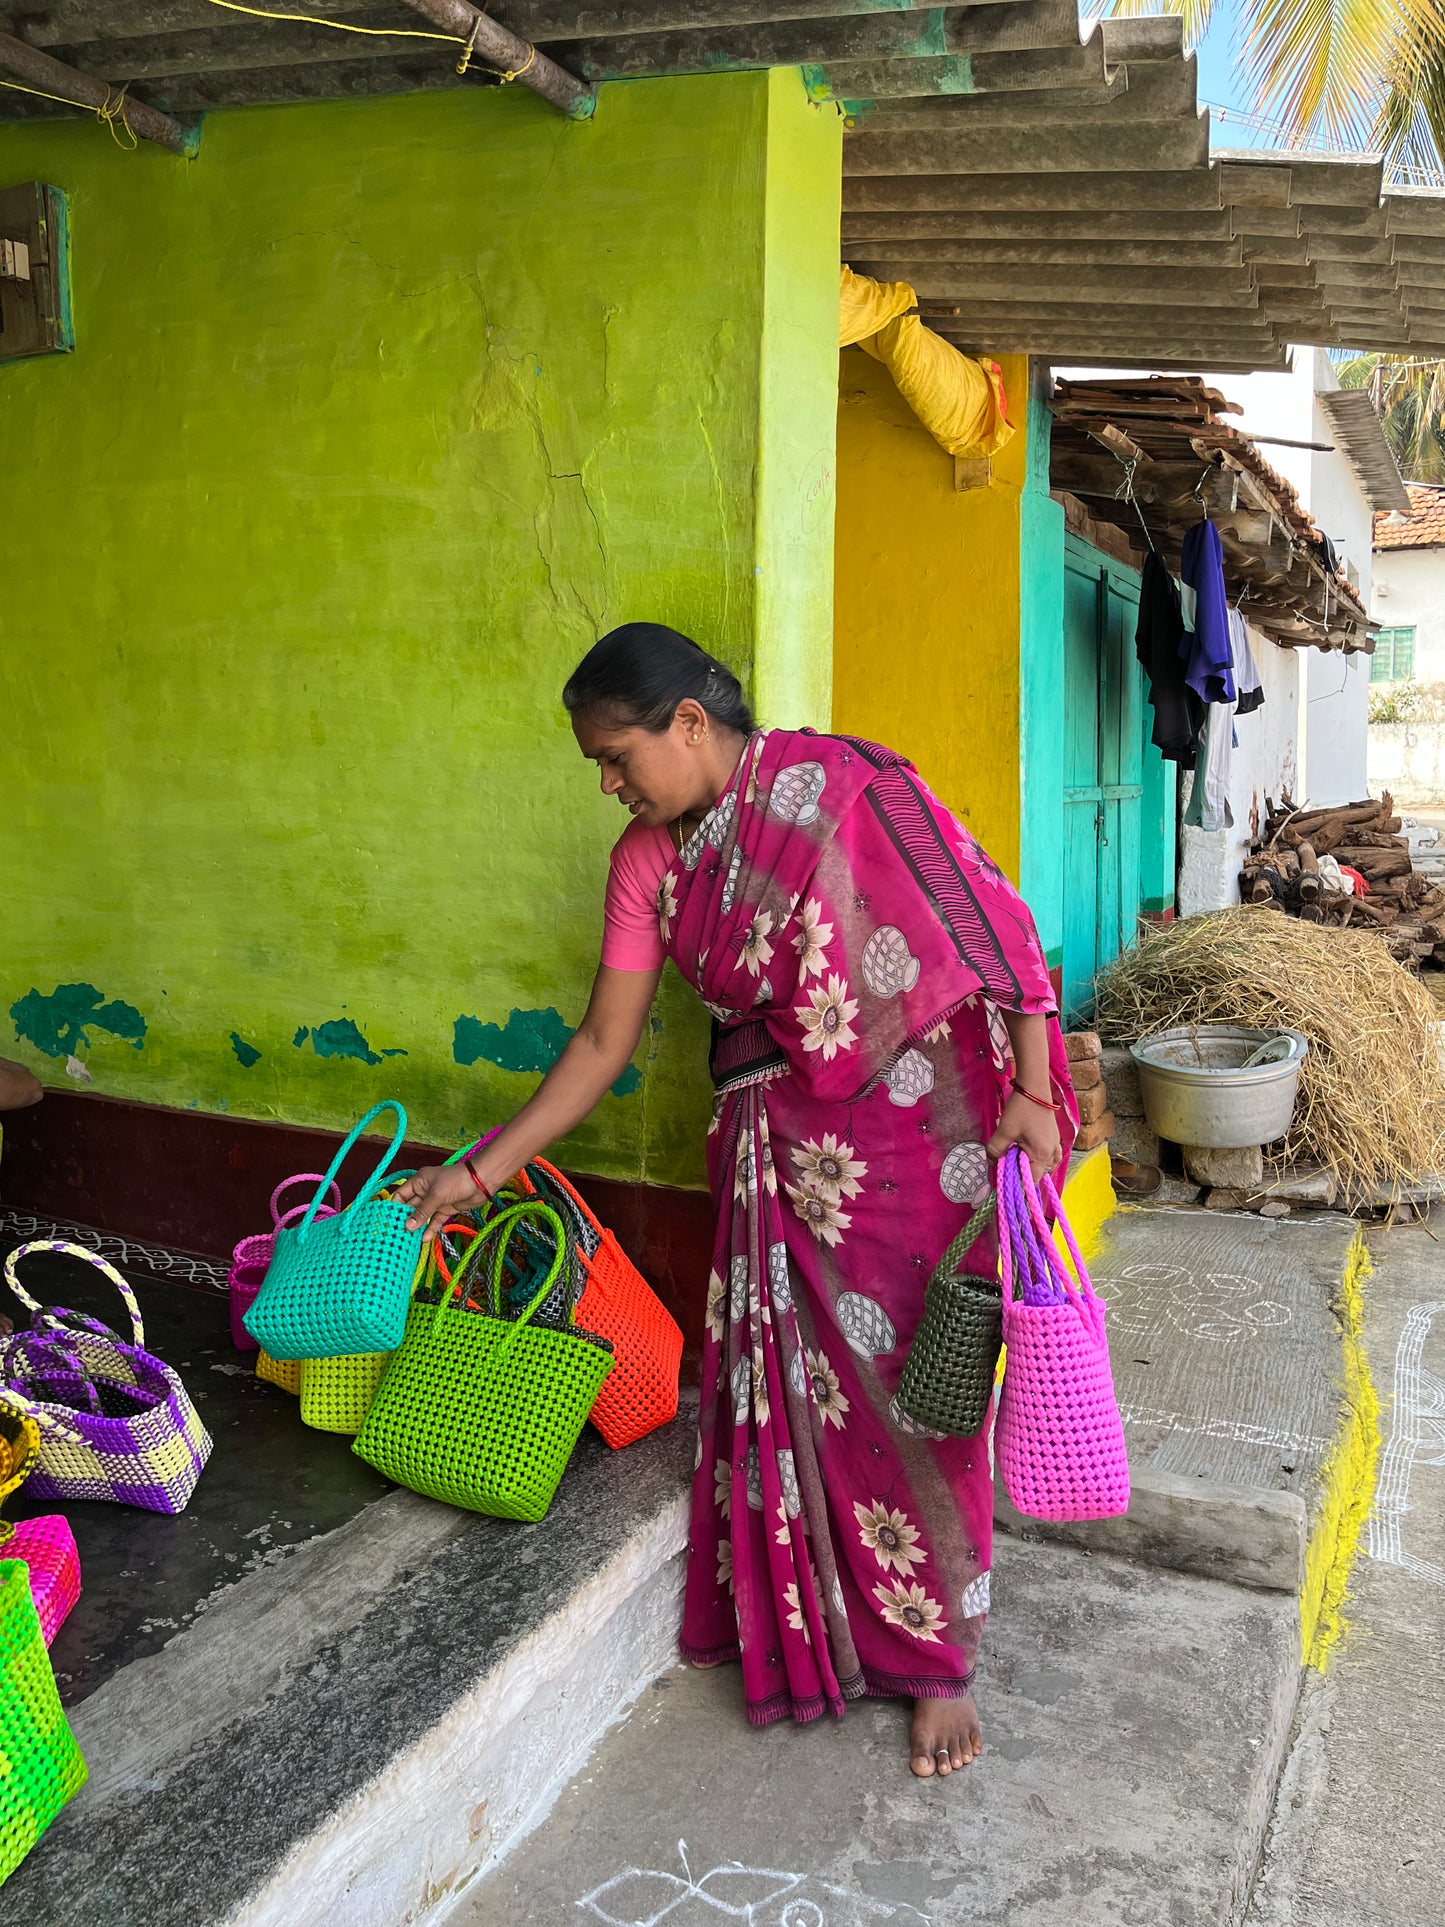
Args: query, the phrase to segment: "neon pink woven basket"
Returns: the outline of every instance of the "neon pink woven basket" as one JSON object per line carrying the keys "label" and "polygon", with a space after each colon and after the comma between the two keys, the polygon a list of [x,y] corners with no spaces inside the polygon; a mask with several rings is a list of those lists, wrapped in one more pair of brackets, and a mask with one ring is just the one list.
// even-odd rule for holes
{"label": "neon pink woven basket", "polygon": [[78,1552],[69,1521],[59,1514],[27,1519],[9,1528],[0,1522],[0,1558],[22,1560],[28,1568],[30,1588],[45,1643],[48,1648],[80,1595],[81,1578]]}
{"label": "neon pink woven basket", "polygon": [[[273,1251],[277,1231],[304,1215],[307,1207],[303,1203],[281,1214],[277,1209],[285,1190],[296,1184],[314,1185],[324,1181],[323,1174],[305,1173],[291,1176],[281,1182],[272,1193],[270,1203],[273,1231],[244,1238],[234,1248],[228,1283],[230,1323],[233,1345],[241,1351],[257,1351],[259,1343],[246,1328],[243,1321],[263,1282]],[[328,1199],[318,1210],[317,1217],[331,1217],[342,1206],[339,1186],[334,1180],[329,1188]]]}
{"label": "neon pink woven basket", "polygon": [[[999,1167],[999,1228],[1006,1364],[994,1437],[995,1461],[1011,1502],[1024,1515],[1053,1522],[1112,1518],[1128,1511],[1130,1486],[1124,1430],[1114,1391],[1105,1330],[1105,1306],[1096,1296],[1051,1179],[1045,1177],[1040,1195],[1026,1159],[1014,1147]],[[1064,1236],[1077,1276],[1071,1279],[1045,1220],[1046,1207]]]}

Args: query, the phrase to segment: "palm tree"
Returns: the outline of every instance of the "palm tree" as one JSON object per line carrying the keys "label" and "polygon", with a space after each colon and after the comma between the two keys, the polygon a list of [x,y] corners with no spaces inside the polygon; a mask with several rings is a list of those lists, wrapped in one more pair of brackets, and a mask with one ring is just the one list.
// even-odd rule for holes
{"label": "palm tree", "polygon": [[[1355,150],[1383,151],[1398,170],[1423,169],[1437,175],[1445,156],[1445,0],[1235,0],[1241,61],[1256,77],[1256,111],[1274,121],[1292,145],[1320,139]],[[1120,15],[1178,12],[1183,15],[1187,42],[1195,45],[1209,27],[1218,0],[1103,0],[1102,13]]]}
{"label": "palm tree", "polygon": [[1445,485],[1445,361],[1413,358],[1405,354],[1364,353],[1343,362],[1335,369],[1343,388],[1368,388],[1388,441],[1407,481]]}

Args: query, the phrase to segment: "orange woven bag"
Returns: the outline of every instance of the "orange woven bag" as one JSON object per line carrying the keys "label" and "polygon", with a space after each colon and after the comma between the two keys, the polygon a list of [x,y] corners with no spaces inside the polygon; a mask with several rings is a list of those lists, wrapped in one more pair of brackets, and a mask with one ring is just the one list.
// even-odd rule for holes
{"label": "orange woven bag", "polygon": [[683,1335],[681,1329],[623,1251],[611,1231],[602,1226],[570,1182],[544,1159],[530,1162],[522,1179],[561,1211],[571,1231],[586,1281],[575,1315],[577,1324],[611,1341],[615,1362],[596,1399],[591,1418],[606,1443],[616,1450],[634,1442],[677,1416]]}

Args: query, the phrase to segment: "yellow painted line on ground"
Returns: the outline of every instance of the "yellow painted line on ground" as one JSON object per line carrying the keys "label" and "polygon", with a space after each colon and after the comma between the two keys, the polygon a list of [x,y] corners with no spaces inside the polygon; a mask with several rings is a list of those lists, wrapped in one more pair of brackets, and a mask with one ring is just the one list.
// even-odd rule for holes
{"label": "yellow painted line on ground", "polygon": [[1323,1496],[1307,1547],[1305,1578],[1300,1601],[1303,1663],[1323,1672],[1347,1627],[1343,1609],[1360,1539],[1373,1503],[1381,1443],[1378,1396],[1371,1377],[1363,1339],[1363,1288],[1373,1269],[1363,1235],[1357,1232],[1346,1259],[1336,1311],[1342,1326],[1343,1373],[1341,1426],[1321,1473]]}

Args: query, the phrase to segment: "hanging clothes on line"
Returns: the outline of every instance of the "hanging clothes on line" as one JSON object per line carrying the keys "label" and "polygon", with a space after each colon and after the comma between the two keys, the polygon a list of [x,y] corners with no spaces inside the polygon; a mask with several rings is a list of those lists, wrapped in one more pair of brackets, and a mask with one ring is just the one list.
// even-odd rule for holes
{"label": "hanging clothes on line", "polygon": [[1264,705],[1265,699],[1258,670],[1249,640],[1246,623],[1237,606],[1229,613],[1229,631],[1233,657],[1234,677],[1237,694],[1236,715],[1241,716],[1251,713]]}
{"label": "hanging clothes on line", "polygon": [[1184,814],[1184,822],[1207,832],[1233,827],[1234,821],[1230,799],[1233,751],[1239,747],[1236,718],[1259,709],[1265,700],[1243,617],[1235,607],[1227,612],[1227,631],[1236,701],[1211,703],[1208,708],[1191,793]]}
{"label": "hanging clothes on line", "polygon": [[1181,558],[1181,598],[1183,621],[1188,635],[1186,681],[1204,704],[1233,705],[1236,699],[1229,621],[1230,610],[1224,578],[1222,541],[1212,522],[1207,517],[1185,533]]}
{"label": "hanging clothes on line", "polygon": [[1152,549],[1144,561],[1136,636],[1136,655],[1149,681],[1149,698],[1155,714],[1151,738],[1163,757],[1187,769],[1194,768],[1197,742],[1204,718],[1205,704],[1186,679],[1185,629],[1180,590],[1160,556]]}

